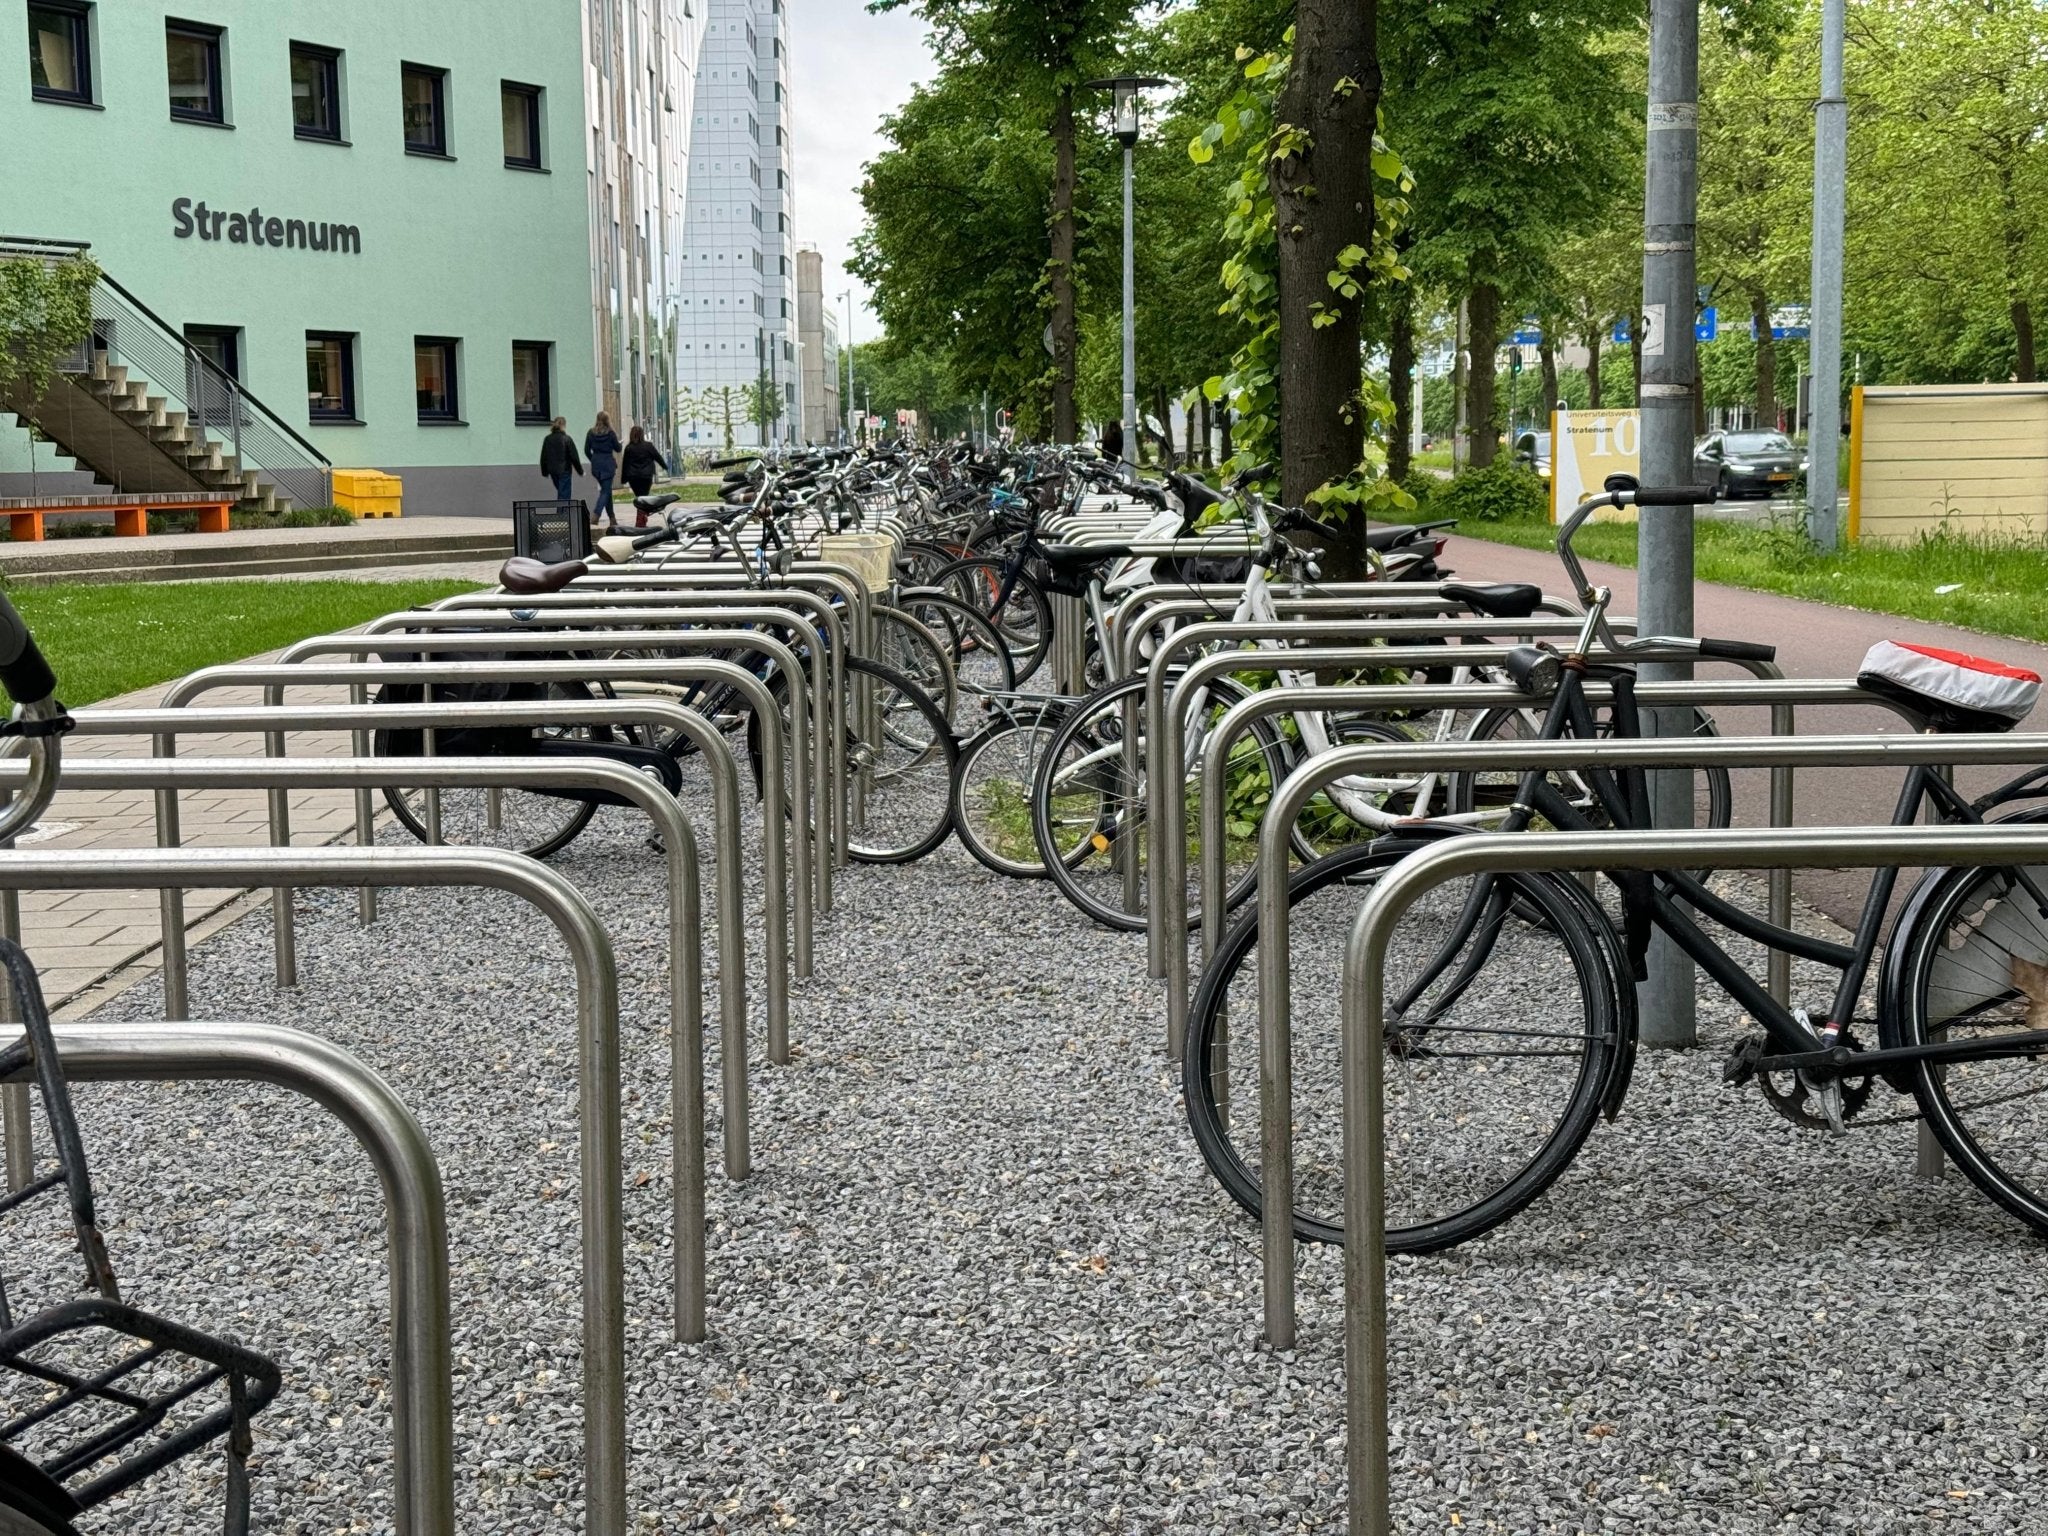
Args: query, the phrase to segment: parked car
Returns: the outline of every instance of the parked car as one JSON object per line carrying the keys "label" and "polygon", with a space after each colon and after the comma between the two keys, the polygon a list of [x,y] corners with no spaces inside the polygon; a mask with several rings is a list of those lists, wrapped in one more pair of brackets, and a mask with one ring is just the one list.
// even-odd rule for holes
{"label": "parked car", "polygon": [[1546,480],[1551,477],[1551,434],[1547,432],[1524,431],[1515,437],[1512,452],[1513,459]]}
{"label": "parked car", "polygon": [[1694,477],[1698,484],[1718,484],[1722,497],[1766,496],[1796,488],[1804,480],[1806,467],[1802,452],[1784,433],[1768,430],[1748,430],[1712,433],[1695,444]]}

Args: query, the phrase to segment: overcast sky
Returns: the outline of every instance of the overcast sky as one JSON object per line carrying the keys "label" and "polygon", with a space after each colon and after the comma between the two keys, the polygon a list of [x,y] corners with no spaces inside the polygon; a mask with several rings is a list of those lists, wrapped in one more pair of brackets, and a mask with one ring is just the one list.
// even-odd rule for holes
{"label": "overcast sky", "polygon": [[[864,0],[785,0],[789,10],[798,241],[817,246],[825,260],[825,292],[830,302],[851,285],[856,291],[855,341],[873,340],[877,326],[858,282],[843,270],[863,218],[858,192],[862,166],[878,152],[880,120],[906,100],[913,85],[926,78],[934,67],[924,45],[924,27],[905,10],[870,16]],[[836,306],[844,328],[844,307]]]}

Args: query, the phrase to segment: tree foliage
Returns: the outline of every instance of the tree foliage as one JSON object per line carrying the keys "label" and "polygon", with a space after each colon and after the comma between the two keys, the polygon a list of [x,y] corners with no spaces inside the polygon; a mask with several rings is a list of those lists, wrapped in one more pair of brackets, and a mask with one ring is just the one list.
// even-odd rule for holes
{"label": "tree foliage", "polygon": [[59,362],[91,334],[91,295],[101,273],[90,257],[79,255],[55,261],[26,257],[0,260],[0,396],[11,396],[27,405],[44,394]]}

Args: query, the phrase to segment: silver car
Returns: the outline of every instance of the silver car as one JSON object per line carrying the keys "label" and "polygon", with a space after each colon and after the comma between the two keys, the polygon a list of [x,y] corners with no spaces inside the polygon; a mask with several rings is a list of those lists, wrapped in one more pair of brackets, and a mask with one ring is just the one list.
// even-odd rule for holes
{"label": "silver car", "polygon": [[1724,499],[1745,496],[1765,497],[1794,489],[1804,480],[1806,467],[1803,452],[1783,433],[1770,430],[1743,430],[1709,434],[1695,445],[1693,478],[1697,484],[1717,484]]}

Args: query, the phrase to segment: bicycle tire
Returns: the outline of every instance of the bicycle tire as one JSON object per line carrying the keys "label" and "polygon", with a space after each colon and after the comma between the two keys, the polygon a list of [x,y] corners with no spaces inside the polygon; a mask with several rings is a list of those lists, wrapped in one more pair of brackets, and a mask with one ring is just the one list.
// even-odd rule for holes
{"label": "bicycle tire", "polygon": [[[451,821],[459,833],[465,819],[460,810],[451,817],[450,804],[464,805],[471,796],[488,805],[487,797],[496,794],[500,807],[497,817],[503,829],[502,805],[507,797],[515,797],[513,805],[542,801],[549,807],[560,807],[559,822],[542,819],[538,825],[547,829],[537,836],[513,837],[517,851],[538,860],[548,859],[570,844],[586,829],[598,808],[592,803],[507,789],[502,791],[468,790],[442,790],[442,845],[450,844]],[[430,842],[423,806],[416,808],[411,798],[426,792],[387,785],[380,794],[398,824],[423,845]],[[371,749],[373,756],[421,756],[424,748],[424,733],[417,730],[379,730],[372,732]],[[585,702],[595,697],[589,686],[575,681],[546,684],[545,696]],[[408,684],[379,690],[378,701],[419,702],[424,691]],[[576,729],[575,733],[599,742],[614,739],[613,728],[601,725]],[[492,839],[484,842],[457,842],[455,846],[507,846]],[[526,727],[512,727],[519,736],[531,734]],[[486,827],[491,817],[487,810],[484,819]]]}
{"label": "bicycle tire", "polygon": [[1046,708],[1008,714],[960,745],[952,782],[952,812],[955,832],[962,845],[984,867],[997,874],[1020,879],[1044,879],[1048,875],[1031,828],[1030,797],[1038,761],[1057,730],[1058,708],[1048,699]]}
{"label": "bicycle tire", "polygon": [[[1497,876],[1502,928],[1512,919],[1528,933],[1553,935],[1569,959],[1576,982],[1560,1013],[1585,1019],[1584,1050],[1552,1123],[1532,1148],[1493,1160],[1513,1170],[1466,1204],[1419,1221],[1397,1222],[1417,1161],[1435,1157],[1455,1167],[1487,1165],[1471,1148],[1469,1097],[1453,1094],[1465,1116],[1432,1127],[1423,1113],[1410,1114],[1411,1087],[1429,1051],[1389,1052],[1386,1101],[1387,1245],[1389,1252],[1427,1253],[1470,1241],[1533,1203],[1569,1167],[1605,1108],[1618,1110],[1633,1055],[1635,1019],[1630,991],[1620,979],[1621,946],[1608,921],[1575,882],[1552,874]],[[1230,986],[1256,957],[1258,914],[1250,910],[1231,926],[1202,976],[1191,1007],[1182,1065],[1184,1111],[1203,1160],[1235,1203],[1256,1217],[1261,1211],[1261,1176],[1233,1139],[1227,1103],[1218,1093],[1218,1044],[1228,1038]],[[1288,886],[1289,915],[1333,886],[1369,884],[1421,844],[1399,836],[1339,851],[1295,873]],[[1320,1181],[1321,1211],[1308,1196],[1309,1181],[1297,1160],[1294,1235],[1305,1241],[1342,1243],[1341,1182]],[[1511,955],[1502,955],[1501,991],[1518,999],[1530,995],[1530,972]],[[1308,1118],[1299,1054],[1306,1032],[1296,1022],[1296,1136]],[[1489,1032],[1519,1038],[1518,1026],[1498,1023],[1442,1027],[1456,1037]],[[1489,992],[1474,1000],[1474,1018],[1497,1018],[1498,1007]],[[1336,934],[1349,935],[1352,903],[1338,903]],[[1433,912],[1416,909],[1424,933],[1442,932]],[[1255,1068],[1259,1054],[1249,1041],[1237,1049]],[[1390,1009],[1396,1000],[1394,954],[1390,952]],[[1304,990],[1299,977],[1292,990],[1299,1011]],[[1256,1018],[1254,1009],[1240,1007],[1237,1017]],[[1295,931],[1289,949],[1296,950],[1303,936]]]}
{"label": "bicycle tire", "polygon": [[[1118,931],[1144,931],[1149,894],[1141,866],[1150,844],[1145,829],[1148,810],[1143,790],[1147,771],[1141,742],[1135,782],[1131,782],[1118,747],[1125,708],[1142,717],[1146,679],[1135,676],[1099,689],[1071,707],[1042,756],[1032,793],[1032,824],[1040,861],[1053,881],[1076,907],[1100,925]],[[1232,744],[1233,761],[1246,775],[1232,788],[1255,805],[1267,801],[1284,775],[1289,757],[1277,730],[1266,720],[1257,720]],[[1137,910],[1125,910],[1116,847],[1129,846],[1141,860]],[[1247,690],[1225,677],[1208,684],[1208,706],[1211,717],[1247,696]],[[1248,857],[1226,888],[1226,910],[1247,898],[1256,885],[1256,868]],[[1198,869],[1199,842],[1190,834],[1187,863],[1190,878]],[[1191,891],[1189,926],[1201,922]],[[1095,856],[1075,858],[1074,853],[1092,841]],[[1193,793],[1189,793],[1188,814],[1193,816]]]}
{"label": "bicycle tire", "polygon": [[931,585],[980,612],[1002,637],[1011,657],[1016,681],[1020,685],[1032,678],[1049,651],[1052,634],[1052,612],[1044,591],[1027,571],[1018,571],[1001,614],[993,611],[1007,573],[1006,561],[992,558],[971,558],[943,568],[932,577]]}
{"label": "bicycle tire", "polygon": [[[2048,920],[2002,867],[1930,871],[1908,901],[1888,950],[1879,1043],[1910,1048],[1952,1039],[1959,1018],[1980,1032],[2003,1026],[2016,1033],[2041,1029],[2048,1005]],[[2048,1235],[2048,1068],[2035,1053],[1945,1064],[1914,1062],[1892,1073],[1895,1084],[1911,1092],[1926,1122],[1957,1167],[1994,1203],[2036,1232]],[[2048,890],[2048,867],[2032,867],[2026,872],[2037,887]],[[2048,811],[2036,810],[2010,820],[2048,821]]]}

